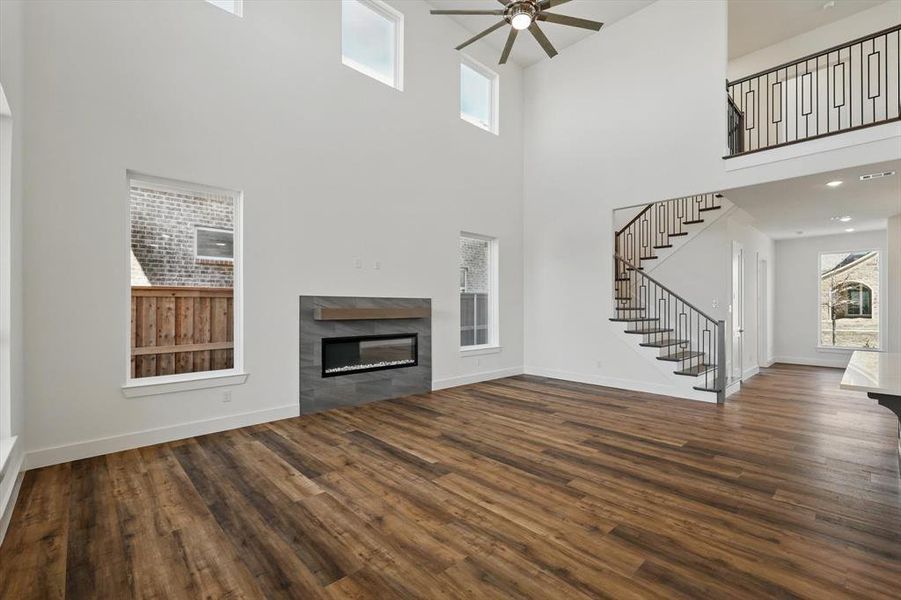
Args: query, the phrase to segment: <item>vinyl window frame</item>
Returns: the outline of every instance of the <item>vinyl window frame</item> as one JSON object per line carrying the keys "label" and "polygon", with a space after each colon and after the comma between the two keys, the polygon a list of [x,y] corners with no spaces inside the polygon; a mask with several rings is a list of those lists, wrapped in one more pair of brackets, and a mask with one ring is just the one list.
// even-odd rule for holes
{"label": "vinyl window frame", "polygon": [[[873,351],[882,351],[885,338],[885,310],[882,295],[886,289],[887,275],[884,260],[885,251],[881,248],[855,248],[848,250],[843,249],[835,250],[825,250],[818,252],[816,266],[816,326],[815,331],[816,335],[815,348],[817,352],[832,353],[852,353],[856,351],[868,352]],[[871,320],[874,315],[878,316],[877,345],[870,348],[850,346],[834,346],[822,344],[821,329],[822,325],[821,316],[822,303],[821,290],[821,268],[823,255],[836,254],[847,254],[856,252],[876,252],[879,269],[878,279],[879,283],[879,306],[877,311],[871,311]]]}
{"label": "vinyl window frame", "polygon": [[[488,340],[485,344],[460,345],[460,355],[476,355],[496,352],[500,351],[499,318],[499,240],[495,237],[463,231],[459,234],[458,241],[463,238],[486,242],[488,243],[488,250],[489,288],[487,304],[488,310]],[[458,313],[457,326],[457,332],[458,338],[462,327],[462,315]],[[457,306],[459,311],[459,296]],[[464,293],[461,289],[460,294]]]}
{"label": "vinyl window frame", "polygon": [[[232,230],[216,227],[199,225],[195,225],[194,230],[194,260],[199,263],[234,263],[234,230]],[[232,235],[232,245],[233,251],[232,258],[207,256],[199,253],[199,233],[202,231],[228,233]]]}
{"label": "vinyl window frame", "polygon": [[[460,104],[460,119],[466,122],[495,135],[499,135],[499,117],[500,109],[499,98],[500,78],[498,73],[472,58],[466,55],[461,55],[458,88],[458,100]],[[462,70],[464,65],[489,80],[491,93],[490,104],[490,123],[485,123],[463,112],[462,101]]]}
{"label": "vinyl window frame", "polygon": [[243,18],[243,6],[244,0],[233,0],[233,9],[227,8],[214,0],[204,0],[209,4],[224,11],[233,15],[240,18]]}
{"label": "vinyl window frame", "polygon": [[[125,213],[124,260],[126,268],[122,291],[124,314],[122,331],[124,340],[123,365],[124,382],[121,389],[125,397],[139,397],[243,384],[249,375],[244,368],[244,320],[243,316],[244,300],[243,257],[243,204],[244,196],[242,191],[154,176],[127,170],[124,182]],[[151,188],[180,192],[193,192],[221,194],[231,196],[234,202],[233,209],[233,366],[229,369],[136,378],[131,377],[131,243],[131,202],[130,191],[133,184],[144,185]]]}
{"label": "vinyl window frame", "polygon": [[[404,91],[404,14],[381,0],[341,0],[341,16],[339,48],[342,64],[399,91]],[[394,76],[393,80],[379,73],[366,65],[345,56],[343,46],[344,35],[343,18],[344,2],[355,2],[363,6],[394,23]]]}

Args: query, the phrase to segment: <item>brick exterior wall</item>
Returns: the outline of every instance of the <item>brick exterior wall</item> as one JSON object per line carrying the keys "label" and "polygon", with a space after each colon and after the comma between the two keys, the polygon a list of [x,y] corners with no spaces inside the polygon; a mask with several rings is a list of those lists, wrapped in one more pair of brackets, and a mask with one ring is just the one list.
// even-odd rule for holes
{"label": "brick exterior wall", "polygon": [[234,223],[234,200],[230,196],[199,193],[181,192],[147,187],[143,185],[130,187],[132,272],[132,285],[220,287],[233,287],[233,264],[228,261],[197,260],[194,255],[195,227],[200,226],[232,230]]}
{"label": "brick exterior wall", "polygon": [[[878,346],[879,330],[879,308],[880,302],[878,253],[872,253],[848,265],[821,277],[820,290],[821,346],[872,348]],[[860,283],[869,287],[872,292],[872,318],[848,317],[837,319],[835,323],[835,344],[832,343],[832,327],[831,312],[827,301],[832,287],[848,283]]]}
{"label": "brick exterior wall", "polygon": [[463,291],[469,293],[487,293],[489,289],[489,264],[487,248],[488,242],[476,239],[460,237],[460,253],[461,269],[465,268],[467,273],[466,280],[466,287]]}

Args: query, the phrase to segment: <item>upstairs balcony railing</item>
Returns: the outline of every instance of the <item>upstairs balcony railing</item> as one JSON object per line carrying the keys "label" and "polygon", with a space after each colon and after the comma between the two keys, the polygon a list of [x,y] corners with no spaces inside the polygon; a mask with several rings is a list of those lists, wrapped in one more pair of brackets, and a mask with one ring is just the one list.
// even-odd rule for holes
{"label": "upstairs balcony railing", "polygon": [[728,100],[727,123],[729,157],[786,145],[899,120],[901,113],[901,24],[890,28],[778,66],[726,84]]}

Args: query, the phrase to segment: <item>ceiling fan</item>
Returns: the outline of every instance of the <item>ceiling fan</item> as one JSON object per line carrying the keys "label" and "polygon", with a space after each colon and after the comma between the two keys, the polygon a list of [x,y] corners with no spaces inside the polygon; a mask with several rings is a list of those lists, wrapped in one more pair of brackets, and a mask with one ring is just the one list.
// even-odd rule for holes
{"label": "ceiling fan", "polygon": [[504,17],[499,22],[462,43],[455,48],[459,50],[508,24],[512,26],[498,64],[505,64],[509,56],[519,31],[527,29],[541,46],[549,57],[553,58],[558,53],[538,25],[538,21],[542,21],[597,31],[602,27],[603,23],[586,19],[546,12],[546,10],[565,3],[570,0],[497,0],[505,8],[493,10],[431,10],[432,15],[495,15]]}

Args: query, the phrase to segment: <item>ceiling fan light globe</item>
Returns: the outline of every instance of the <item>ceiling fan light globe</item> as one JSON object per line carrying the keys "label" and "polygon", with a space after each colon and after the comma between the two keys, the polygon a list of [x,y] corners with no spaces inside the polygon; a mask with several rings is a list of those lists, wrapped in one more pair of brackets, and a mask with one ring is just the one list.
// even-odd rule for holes
{"label": "ceiling fan light globe", "polygon": [[514,29],[518,30],[522,30],[527,29],[531,25],[532,21],[532,17],[525,13],[520,13],[514,15],[511,19],[511,25]]}

